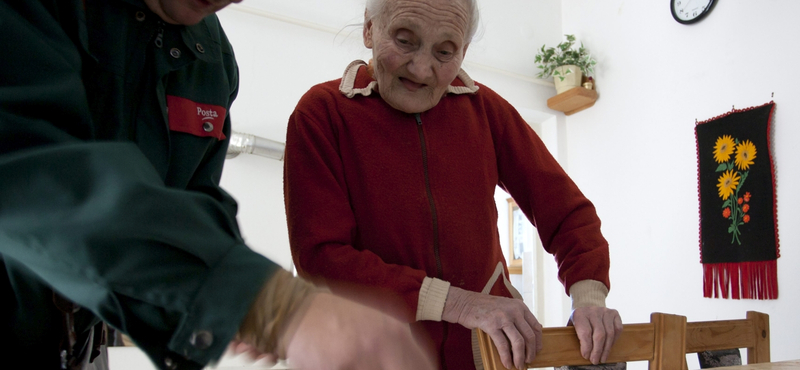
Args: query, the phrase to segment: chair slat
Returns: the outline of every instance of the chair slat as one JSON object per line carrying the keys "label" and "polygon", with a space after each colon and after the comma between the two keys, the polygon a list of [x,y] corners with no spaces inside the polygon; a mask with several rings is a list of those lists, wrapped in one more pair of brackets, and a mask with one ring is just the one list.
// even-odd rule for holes
{"label": "chair slat", "polygon": [[755,342],[753,322],[744,319],[740,320],[709,321],[695,322],[687,322],[686,339],[686,349],[687,353],[695,353],[704,351],[739,348],[748,348],[754,346]]}

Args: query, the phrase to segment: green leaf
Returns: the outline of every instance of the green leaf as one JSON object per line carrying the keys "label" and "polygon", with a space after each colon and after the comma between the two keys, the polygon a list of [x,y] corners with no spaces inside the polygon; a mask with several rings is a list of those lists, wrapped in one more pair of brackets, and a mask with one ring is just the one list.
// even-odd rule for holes
{"label": "green leaf", "polygon": [[726,170],[727,166],[725,163],[721,163],[717,168],[715,172],[722,172]]}
{"label": "green leaf", "polygon": [[732,224],[730,227],[729,225],[728,232],[729,233],[733,233],[734,227]]}
{"label": "green leaf", "polygon": [[724,202],[722,206],[722,209],[726,208],[731,205],[731,198],[730,198]]}
{"label": "green leaf", "polygon": [[749,171],[741,174],[741,176],[739,184],[737,186],[736,190],[737,194],[744,184],[747,178]]}
{"label": "green leaf", "polygon": [[544,78],[554,75],[554,68],[565,65],[576,65],[584,73],[588,75],[594,72],[592,66],[596,65],[596,61],[589,55],[589,52],[582,43],[577,50],[574,49],[575,43],[575,39],[574,35],[565,35],[566,41],[560,43],[555,47],[549,47],[542,45],[535,57],[535,63],[539,65],[541,71],[537,76]]}

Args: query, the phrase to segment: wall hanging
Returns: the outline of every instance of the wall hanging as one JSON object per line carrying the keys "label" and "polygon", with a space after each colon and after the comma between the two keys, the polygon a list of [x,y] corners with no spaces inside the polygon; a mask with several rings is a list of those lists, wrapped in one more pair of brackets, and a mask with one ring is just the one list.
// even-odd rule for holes
{"label": "wall hanging", "polygon": [[770,130],[775,104],[771,102],[761,106],[735,110],[703,122],[698,122],[695,128],[698,162],[698,186],[700,209],[700,249],[704,275],[704,296],[740,299],[778,299],[777,260],[779,256],[778,230],[776,217],[775,176],[770,147]]}

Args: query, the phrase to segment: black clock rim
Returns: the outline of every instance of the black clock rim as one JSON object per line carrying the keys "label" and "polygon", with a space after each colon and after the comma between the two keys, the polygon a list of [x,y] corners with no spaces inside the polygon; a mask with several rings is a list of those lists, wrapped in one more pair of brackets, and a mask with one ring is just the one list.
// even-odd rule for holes
{"label": "black clock rim", "polygon": [[670,5],[671,13],[675,21],[684,25],[691,24],[698,22],[707,16],[711,11],[716,3],[716,0],[710,0],[707,8],[700,15],[695,18],[688,20],[683,20],[679,18],[676,13],[674,0],[670,0]]}

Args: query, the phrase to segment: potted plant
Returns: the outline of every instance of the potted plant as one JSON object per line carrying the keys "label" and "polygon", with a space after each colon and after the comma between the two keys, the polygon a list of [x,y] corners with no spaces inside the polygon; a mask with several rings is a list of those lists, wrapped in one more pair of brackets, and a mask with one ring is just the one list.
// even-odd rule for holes
{"label": "potted plant", "polygon": [[553,76],[556,89],[559,94],[570,89],[581,85],[583,75],[589,76],[593,72],[593,68],[596,62],[590,55],[588,51],[582,44],[576,51],[573,47],[575,42],[575,36],[566,34],[566,41],[559,44],[555,47],[546,48],[544,44],[535,57],[535,61],[541,70],[537,76],[541,78],[546,78]]}

